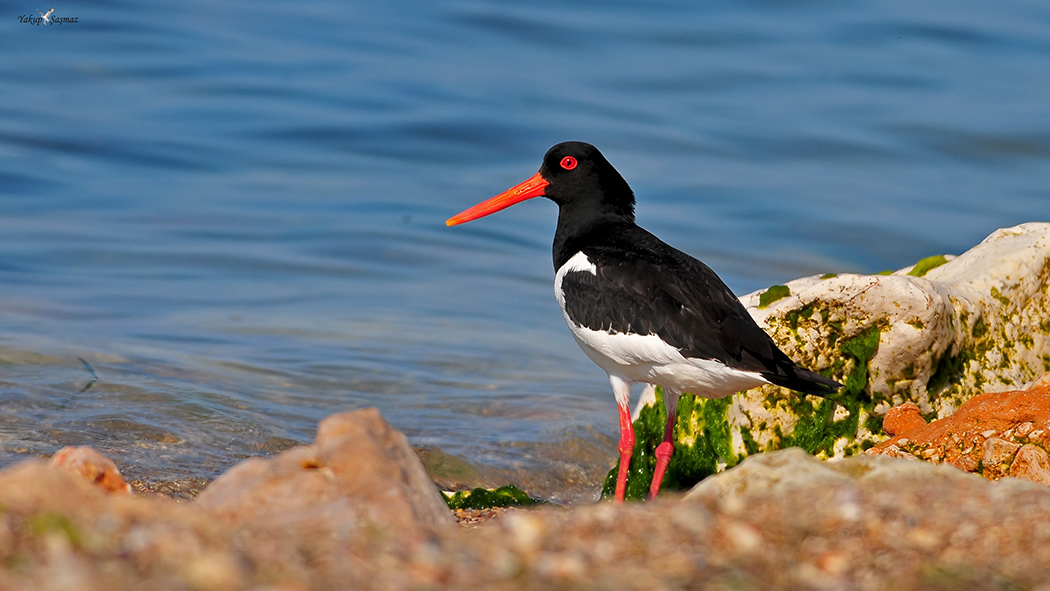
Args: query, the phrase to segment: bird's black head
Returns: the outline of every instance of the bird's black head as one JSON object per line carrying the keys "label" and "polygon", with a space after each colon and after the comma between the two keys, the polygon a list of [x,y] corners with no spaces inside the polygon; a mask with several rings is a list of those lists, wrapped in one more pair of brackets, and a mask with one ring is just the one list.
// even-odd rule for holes
{"label": "bird's black head", "polygon": [[546,153],[539,174],[550,184],[545,189],[545,196],[562,207],[562,214],[609,216],[633,222],[635,199],[630,187],[620,174],[593,145],[584,142],[572,141],[557,144]]}
{"label": "bird's black head", "polygon": [[552,147],[546,154],[538,173],[522,183],[449,219],[447,225],[456,225],[485,216],[527,199],[544,196],[559,204],[559,227],[567,222],[577,226],[585,226],[604,221],[634,222],[634,196],[626,181],[594,146],[583,142],[563,142]]}

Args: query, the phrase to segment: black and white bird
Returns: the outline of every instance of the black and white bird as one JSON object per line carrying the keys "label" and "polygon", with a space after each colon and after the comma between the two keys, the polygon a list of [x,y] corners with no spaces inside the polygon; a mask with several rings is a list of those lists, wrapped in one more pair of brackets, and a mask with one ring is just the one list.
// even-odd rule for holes
{"label": "black and white bird", "polygon": [[662,386],[668,419],[664,439],[655,452],[657,461],[649,497],[655,498],[673,450],[672,438],[679,395],[684,392],[709,398],[719,398],[764,384],[774,384],[819,397],[837,391],[842,384],[796,365],[754,321],[736,296],[708,266],[665,243],[635,223],[635,198],[626,181],[594,146],[581,142],[564,142],[549,149],[537,174],[524,182],[447,220],[449,227],[480,218],[530,198],[545,196],[560,207],[553,247],[555,295],[574,338],[586,355],[607,373],[618,405],[621,433],[619,445],[620,461],[614,499],[623,502],[634,437],[629,407],[632,386],[638,382]]}

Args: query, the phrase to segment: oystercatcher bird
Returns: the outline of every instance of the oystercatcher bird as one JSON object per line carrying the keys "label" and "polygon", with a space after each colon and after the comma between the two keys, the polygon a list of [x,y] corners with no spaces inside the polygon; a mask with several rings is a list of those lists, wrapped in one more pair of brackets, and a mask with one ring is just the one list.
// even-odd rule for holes
{"label": "oystercatcher bird", "polygon": [[539,172],[524,182],[453,217],[446,222],[449,227],[483,217],[530,198],[547,197],[560,207],[553,247],[555,295],[574,338],[586,355],[607,372],[618,406],[621,434],[618,449],[621,454],[614,499],[623,502],[634,436],[629,407],[632,386],[639,382],[662,386],[667,413],[664,441],[655,450],[657,460],[649,498],[655,498],[673,451],[672,437],[679,394],[686,392],[709,398],[719,398],[766,383],[822,397],[843,387],[838,382],[797,366],[754,321],[736,296],[708,266],[665,243],[635,223],[635,196],[625,180],[594,146],[581,142],[564,142],[547,151]]}

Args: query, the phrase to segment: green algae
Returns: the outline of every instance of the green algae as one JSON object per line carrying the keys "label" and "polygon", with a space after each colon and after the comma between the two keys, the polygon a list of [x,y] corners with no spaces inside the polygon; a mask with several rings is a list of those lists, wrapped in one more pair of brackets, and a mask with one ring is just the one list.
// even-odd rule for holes
{"label": "green algae", "polygon": [[923,277],[931,270],[940,266],[948,262],[945,256],[941,255],[929,256],[918,261],[908,273],[908,275],[916,277]]}
{"label": "green algae", "polygon": [[[915,366],[913,362],[902,369],[902,374],[905,379],[913,379],[915,376]],[[891,380],[887,380],[887,384],[890,384]]]}
{"label": "green algae", "polygon": [[777,447],[800,447],[808,453],[813,454],[821,451],[830,452],[836,438],[828,438],[827,427],[832,423],[831,419],[835,409],[835,402],[824,399],[814,405],[808,398],[804,398],[801,402],[793,406],[799,413],[798,420],[790,434],[780,433],[780,443]]}
{"label": "green algae", "polygon": [[[993,334],[992,326],[980,315],[970,325],[970,315],[964,312],[959,314],[960,330],[962,334],[970,333],[969,343],[952,345],[933,364],[933,371],[926,385],[927,393],[941,398],[952,396],[958,398],[966,395],[983,391],[987,379],[982,371],[971,371],[972,361],[981,366],[987,365],[988,356],[995,349],[1000,355],[997,369],[1008,369],[1012,364],[1011,352],[1016,350],[1016,344],[1006,336],[1004,327],[1010,324],[1008,319],[1004,319]],[[968,376],[974,382],[969,387],[963,388]],[[1022,343],[1027,342],[1023,337],[1018,339]]]}
{"label": "green algae", "polygon": [[476,488],[470,491],[461,491],[450,494],[442,492],[442,496],[449,508],[453,510],[460,509],[484,509],[498,507],[506,507],[527,506],[546,503],[544,501],[530,497],[523,491],[514,485],[507,485],[494,489]]}
{"label": "green algae", "polygon": [[1001,293],[995,286],[990,289],[990,295],[1005,307],[1012,307],[1012,303],[1010,299],[1006,296]]}
{"label": "green algae", "polygon": [[[884,416],[871,413],[866,416],[864,424],[865,429],[872,433],[877,433],[882,432],[882,425]],[[866,449],[874,444],[874,442],[866,441],[861,444],[862,449]],[[864,444],[870,444],[866,448]]]}
{"label": "green algae", "polygon": [[974,339],[980,339],[988,334],[988,326],[984,319],[979,317],[973,324],[971,334]]}
{"label": "green algae", "polygon": [[[740,433],[745,452],[745,457],[759,453],[760,449],[758,442],[754,439],[750,429],[741,429]],[[764,424],[763,426],[759,428],[764,428]]]}
{"label": "green algae", "polygon": [[759,295],[759,308],[765,308],[775,301],[790,296],[790,288],[785,285],[773,285]]}
{"label": "green algae", "polygon": [[841,340],[839,348],[842,354],[851,357],[854,361],[854,368],[843,380],[844,387],[841,394],[847,397],[857,398],[863,395],[868,383],[868,364],[877,351],[882,332],[886,326],[884,321],[872,325],[854,336]]}
{"label": "green algae", "polygon": [[812,317],[816,307],[812,304],[807,304],[799,308],[791,310],[785,314],[783,321],[790,331],[792,336],[796,343],[801,344],[804,342],[804,338],[800,335],[798,331],[800,323]]}
{"label": "green algae", "polygon": [[820,279],[823,280],[834,278],[838,276],[838,274],[836,273],[827,273],[820,276]]}
{"label": "green algae", "polygon": [[[819,348],[830,353],[837,350],[838,355],[830,355],[831,367],[821,372],[829,376],[842,376],[843,389],[836,394],[814,403],[815,397],[803,397],[797,394],[787,397],[783,396],[782,390],[769,389],[765,405],[771,410],[776,406],[782,406],[799,420],[789,435],[774,429],[775,440],[767,448],[778,449],[796,445],[812,453],[820,452],[833,455],[836,442],[844,438],[849,442],[855,440],[861,415],[872,416],[874,403],[868,392],[869,373],[868,366],[877,351],[882,332],[888,328],[888,323],[882,319],[854,335],[846,336],[842,320],[831,320],[832,316],[841,317],[840,313],[834,315],[829,307],[812,303],[786,313],[783,318],[782,326],[788,329],[796,343],[803,346],[806,340],[798,330],[803,323],[816,324],[816,315],[820,318],[821,330],[826,344]],[[865,419],[865,425],[873,432],[881,431],[881,420],[876,425]],[[836,409],[841,407],[846,417],[834,420]],[[843,453],[857,451],[848,443]]]}
{"label": "green algae", "polygon": [[[852,360],[852,368],[842,381],[843,389],[835,395],[820,399],[809,396],[799,398],[789,407],[798,420],[790,434],[779,433],[777,448],[797,446],[812,454],[822,453],[834,456],[836,442],[841,439],[854,440],[857,433],[862,409],[870,415],[872,403],[866,393],[869,377],[868,364],[877,351],[883,328],[883,324],[875,323],[854,336],[839,339],[839,350],[842,356],[841,362],[844,368],[846,360]],[[834,421],[835,410],[840,406],[846,410],[846,417]],[[874,432],[872,421],[866,421],[864,425]],[[844,453],[855,451],[847,447]]]}
{"label": "green algae", "polygon": [[953,354],[950,350],[942,354],[933,365],[934,369],[927,382],[926,389],[931,395],[942,392],[954,384],[960,383],[969,361],[969,356],[964,354]]}

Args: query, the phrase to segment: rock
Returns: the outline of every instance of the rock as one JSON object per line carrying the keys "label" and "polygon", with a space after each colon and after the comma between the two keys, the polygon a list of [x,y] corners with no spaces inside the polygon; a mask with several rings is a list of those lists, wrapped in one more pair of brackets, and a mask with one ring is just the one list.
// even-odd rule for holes
{"label": "rock", "polygon": [[702,496],[714,498],[739,497],[747,495],[757,490],[763,493],[776,493],[796,488],[804,484],[839,484],[849,480],[848,476],[828,467],[826,463],[816,460],[800,448],[790,448],[785,450],[751,456],[740,465],[717,476],[708,478],[698,484],[686,495],[686,499]]}
{"label": "rock", "polygon": [[929,578],[920,584],[913,579],[915,572],[941,571],[962,577],[944,588],[984,588],[968,578],[985,579],[993,569],[980,557],[974,564],[974,542],[992,545],[1004,543],[1020,554],[1024,542],[1008,528],[1019,526],[1020,517],[991,516],[1005,510],[1000,502],[1029,507],[1035,497],[1041,504],[1050,501],[1050,490],[1043,492],[1030,485],[1011,486],[1006,483],[991,483],[948,466],[876,456],[858,456],[824,462],[816,459],[796,448],[752,456],[733,468],[704,480],[685,496],[686,502],[699,502],[753,526],[764,541],[762,552],[777,552],[773,548],[797,547],[796,564],[785,564],[781,588],[874,589],[920,588],[931,584]]}
{"label": "rock", "polygon": [[78,475],[112,493],[125,494],[131,494],[131,486],[125,482],[119,470],[113,461],[92,448],[87,446],[67,446],[55,453],[50,460],[50,464]]}
{"label": "rock", "polygon": [[931,484],[935,482],[971,483],[975,478],[954,468],[879,456],[858,456],[826,462],[817,459],[796,446],[750,457],[735,467],[709,478],[693,487],[685,496],[686,501],[704,500],[732,503],[746,503],[753,498],[776,497],[782,498],[791,497],[812,500],[825,495],[827,490],[860,485],[876,488],[884,486],[893,481],[924,480]]}
{"label": "rock", "polygon": [[975,472],[992,480],[1010,475],[1050,484],[1050,467],[1045,450],[1050,444],[1050,382],[1049,373],[1026,390],[986,393],[971,398],[952,415],[908,430],[867,450],[866,454],[880,454],[900,457],[904,454],[913,457],[947,463],[966,471]]}
{"label": "rock", "polygon": [[[775,299],[764,291],[745,295],[740,300],[787,354],[803,366],[830,375],[846,385],[836,398],[805,397],[776,386],[764,386],[722,400],[682,397],[674,453],[693,456],[689,464],[670,465],[664,485],[687,484],[729,466],[754,453],[796,446],[823,458],[852,456],[882,439],[882,417],[894,406],[913,402],[921,415],[948,416],[973,396],[983,392],[1019,388],[1050,369],[1050,223],[1029,223],[997,231],[959,257],[935,257],[887,275],[838,274],[798,279],[776,288]],[[647,459],[660,438],[651,443],[647,435],[634,455]],[[630,469],[647,478],[644,460]],[[913,421],[899,428],[918,426]]]}
{"label": "rock", "polygon": [[886,413],[882,425],[883,430],[886,434],[891,436],[898,435],[905,433],[912,429],[926,425],[926,422],[921,415],[918,405],[911,403],[906,403],[892,408]]}
{"label": "rock", "polygon": [[1032,444],[1026,444],[1020,448],[1014,457],[1007,475],[1029,480],[1046,485],[1050,485],[1050,458],[1044,449]]}
{"label": "rock", "polygon": [[983,447],[982,460],[983,465],[988,469],[998,469],[1003,465],[1009,465],[1017,451],[1021,446],[1015,443],[1009,442],[997,437],[989,437],[984,443]]}
{"label": "rock", "polygon": [[[709,562],[724,570],[743,563],[769,579],[739,581],[739,588],[874,589],[957,589],[1002,588],[1008,578],[998,579],[1005,570],[1017,573],[1050,560],[1050,552],[1034,550],[1038,555],[1024,556],[1032,549],[1028,536],[1050,540],[1050,532],[1033,521],[1050,517],[1050,489],[1011,479],[993,483],[948,466],[876,456],[858,456],[822,462],[795,448],[751,456],[737,466],[701,482],[684,497],[684,504],[696,503],[710,511],[693,522],[722,556],[704,555]],[[997,558],[985,557],[983,548],[1001,550],[1005,553]],[[742,544],[734,530],[750,531]],[[775,556],[791,547],[790,558]],[[1031,518],[1021,516],[1030,510],[1034,512]]]}
{"label": "rock", "polygon": [[271,459],[252,459],[237,465],[208,486],[195,501],[197,505],[225,521],[235,523],[264,523],[272,529],[294,528],[306,535],[350,536],[364,527],[424,538],[443,528],[452,528],[454,521],[438,490],[426,475],[422,465],[402,434],[389,426],[375,408],[331,416],[320,423],[315,444],[291,449]]}
{"label": "rock", "polygon": [[755,455],[746,459],[739,465],[725,472],[705,479],[685,495],[686,501],[698,499],[744,501],[753,496],[805,495],[804,491],[816,491],[825,487],[832,488],[849,484],[874,482],[882,484],[898,479],[916,479],[970,481],[972,477],[952,468],[882,456],[857,456],[831,461],[818,460],[799,448],[789,449]]}

